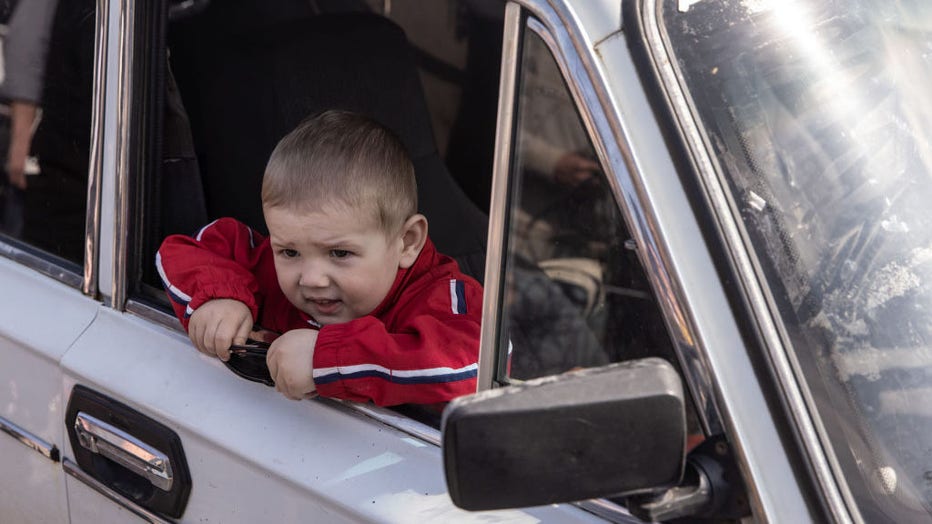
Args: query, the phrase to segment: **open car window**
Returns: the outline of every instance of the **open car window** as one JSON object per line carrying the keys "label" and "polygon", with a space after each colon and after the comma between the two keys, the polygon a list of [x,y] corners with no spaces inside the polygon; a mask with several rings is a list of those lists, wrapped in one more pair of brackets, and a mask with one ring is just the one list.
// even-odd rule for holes
{"label": "open car window", "polygon": [[[217,218],[233,217],[266,234],[259,189],[266,163],[277,141],[306,117],[329,108],[362,112],[387,126],[399,136],[413,159],[418,186],[419,211],[429,218],[431,239],[440,252],[455,258],[463,272],[481,281],[484,272],[487,219],[484,208],[489,192],[504,3],[477,9],[450,1],[424,6],[417,2],[396,2],[389,8],[347,3],[292,5],[287,10],[276,4],[210,2],[205,9],[165,12],[165,24],[148,24],[150,47],[145,64],[136,68],[150,99],[139,134],[143,151],[135,195],[133,255],[129,308],[173,327],[181,327],[173,316],[154,262],[157,249],[166,236],[177,233],[192,235]],[[413,417],[439,427],[439,408],[428,412],[404,411]]]}
{"label": "open car window", "polygon": [[173,233],[192,234],[211,221],[229,215],[265,234],[259,194],[264,166],[276,142],[306,116],[328,109],[344,109],[365,114],[389,127],[402,139],[416,166],[419,209],[430,221],[430,236],[439,251],[456,259],[463,271],[481,281],[484,273],[488,196],[489,192],[504,3],[478,7],[451,1],[424,6],[418,2],[316,3],[281,5],[211,2],[204,9],[170,12],[166,26],[151,38],[165,56],[153,60],[146,81],[162,100],[142,134],[161,137],[152,146],[139,208],[141,238],[137,264],[143,275],[135,284],[134,297],[168,311],[161,282],[152,262],[161,240]]}

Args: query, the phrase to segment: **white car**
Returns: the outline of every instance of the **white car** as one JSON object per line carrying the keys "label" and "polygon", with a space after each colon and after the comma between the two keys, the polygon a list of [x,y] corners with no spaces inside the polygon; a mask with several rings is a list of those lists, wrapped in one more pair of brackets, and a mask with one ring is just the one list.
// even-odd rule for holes
{"label": "white car", "polygon": [[[932,9],[919,0],[523,0],[211,1],[61,0],[49,16],[41,119],[30,141],[40,172],[26,176],[26,190],[3,187],[0,261],[0,522],[635,522],[684,518],[707,520],[918,522],[932,519],[932,449],[928,438],[932,400],[932,274],[932,127]],[[190,232],[223,215],[264,228],[258,193],[264,163],[276,140],[308,114],[332,107],[363,111],[397,131],[415,159],[421,202],[435,244],[485,285],[477,395],[453,401],[443,413],[416,405],[388,408],[324,399],[291,402],[260,381],[262,371],[198,354],[174,318],[154,263],[155,250],[167,233]]]}

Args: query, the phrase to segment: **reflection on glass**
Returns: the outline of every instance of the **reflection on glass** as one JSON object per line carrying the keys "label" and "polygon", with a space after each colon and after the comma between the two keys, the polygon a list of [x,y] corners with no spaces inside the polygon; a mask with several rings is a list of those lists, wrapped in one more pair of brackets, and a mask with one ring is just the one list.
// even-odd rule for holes
{"label": "reflection on glass", "polygon": [[510,357],[502,358],[498,380],[531,378],[628,359],[659,354],[673,360],[669,342],[633,249],[620,213],[556,63],[541,38],[529,31],[525,42],[519,80],[516,161],[512,176],[511,199],[504,287],[501,347],[511,347]]}
{"label": "reflection on glass", "polygon": [[932,430],[932,203],[932,4],[922,1],[702,1],[686,4],[670,0],[663,4],[663,21],[681,72],[760,265],[788,337],[808,383],[842,469],[838,477],[847,483],[865,521],[913,522],[932,518],[932,446],[927,436]]}
{"label": "reflection on glass", "polygon": [[5,174],[0,183],[0,231],[8,238],[15,238],[44,251],[78,264],[83,261],[89,151],[95,10],[96,2],[89,0],[22,0],[17,2],[6,24],[6,35],[3,41],[3,79],[0,85],[0,154],[4,161]]}

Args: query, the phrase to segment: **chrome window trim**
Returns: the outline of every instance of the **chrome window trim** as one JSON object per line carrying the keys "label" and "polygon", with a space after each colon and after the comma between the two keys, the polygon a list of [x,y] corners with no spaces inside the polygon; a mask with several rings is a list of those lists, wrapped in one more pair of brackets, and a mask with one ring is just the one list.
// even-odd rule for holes
{"label": "chrome window trim", "polygon": [[53,260],[51,256],[44,256],[21,248],[11,243],[5,242],[0,236],[0,255],[12,260],[75,289],[81,289],[83,280],[80,274],[64,267]]}
{"label": "chrome window trim", "polygon": [[515,100],[521,31],[521,8],[516,4],[510,2],[506,5],[496,129],[496,145],[494,158],[484,282],[484,291],[477,382],[477,391],[489,390],[493,384],[496,365],[496,353],[499,330],[499,312],[501,304],[500,298],[504,275],[503,263],[505,231],[507,223],[508,184],[511,161],[511,152],[514,133]]}
{"label": "chrome window trim", "polygon": [[112,489],[85,472],[75,463],[66,457],[62,462],[62,467],[65,472],[88,486],[115,503],[125,508],[137,516],[153,524],[169,524],[173,521],[164,518],[140,506]]}
{"label": "chrome window trim", "polygon": [[55,462],[60,461],[60,454],[58,449],[54,444],[50,443],[17,425],[8,419],[0,416],[0,430],[36,452]]}
{"label": "chrome window trim", "polygon": [[441,431],[433,427],[388,409],[371,404],[318,397],[315,401],[325,402],[336,409],[340,409],[363,415],[434,446],[441,447],[442,437]]}
{"label": "chrome window trim", "polygon": [[132,314],[178,332],[185,333],[178,320],[174,315],[156,307],[150,305],[133,299],[128,299],[125,306],[125,311]]}
{"label": "chrome window trim", "polygon": [[[637,252],[667,324],[667,329],[679,358],[702,425],[707,434],[723,433],[723,417],[709,372],[710,367],[704,354],[698,346],[693,320],[686,307],[682,287],[671,270],[672,264],[665,245],[661,242],[649,203],[635,176],[637,172],[627,136],[612,104],[601,69],[591,43],[587,41],[575,14],[571,8],[558,0],[514,0],[539,21],[531,25],[550,34],[545,40],[565,77],[575,80],[567,83],[601,163],[608,171],[607,179],[638,248]],[[497,141],[503,151],[497,153],[493,178],[489,241],[486,269],[486,303],[496,304],[500,289],[488,286],[498,284],[503,277],[501,244],[503,240],[505,221],[506,180],[510,159],[503,157],[504,150],[510,154],[512,133],[501,133]],[[492,328],[487,320],[496,319],[494,307],[483,307],[483,335],[480,353],[480,371],[494,364],[494,338],[486,333]],[[506,24],[505,51],[516,52],[515,46],[509,47],[509,28]],[[503,74],[506,62],[517,63],[517,57],[505,55],[503,59]],[[509,109],[513,117],[513,78]],[[503,96],[500,100],[499,118],[501,123],[504,101]],[[480,390],[487,385],[480,382]]]}
{"label": "chrome window trim", "polygon": [[135,2],[131,0],[121,0],[118,5],[119,13],[119,26],[117,46],[119,59],[117,65],[117,86],[114,98],[117,109],[115,151],[115,165],[116,173],[114,212],[111,295],[108,300],[112,308],[124,311],[127,294],[127,271],[129,240],[129,185],[132,100],[133,58],[135,43]]}
{"label": "chrome window trim", "polygon": [[855,502],[845,483],[838,481],[834,471],[841,475],[837,460],[829,445],[823,448],[822,442],[829,443],[826,431],[815,411],[814,400],[802,377],[801,370],[795,356],[784,343],[785,335],[780,324],[772,315],[772,299],[759,277],[761,270],[746,250],[750,243],[739,223],[740,219],[734,214],[724,182],[719,175],[715,159],[711,157],[691,103],[681,83],[676,61],[665,42],[658,17],[660,6],[658,0],[643,0],[642,8],[639,12],[652,67],[660,82],[664,97],[677,121],[677,127],[690,153],[690,159],[696,171],[716,220],[716,225],[726,243],[740,283],[741,290],[747,300],[764,344],[767,357],[778,381],[797,433],[809,458],[809,465],[822,492],[833,518],[839,522],[862,521]]}
{"label": "chrome window trim", "polygon": [[98,277],[97,272],[99,255],[101,186],[103,171],[104,127],[104,113],[106,105],[106,83],[109,13],[110,5],[109,0],[97,0],[95,27],[95,62],[93,75],[94,97],[92,101],[90,154],[86,217],[84,272],[81,286],[84,294],[94,297],[97,293]]}

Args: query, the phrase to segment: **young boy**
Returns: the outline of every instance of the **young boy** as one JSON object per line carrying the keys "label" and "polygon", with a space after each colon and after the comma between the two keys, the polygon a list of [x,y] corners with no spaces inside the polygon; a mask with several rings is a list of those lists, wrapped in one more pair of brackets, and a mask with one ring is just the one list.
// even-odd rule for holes
{"label": "young boy", "polygon": [[197,349],[227,361],[231,344],[244,344],[254,325],[283,334],[272,343],[266,359],[277,390],[294,400],[315,392],[325,396],[386,405],[443,402],[475,391],[482,291],[477,281],[460,273],[455,261],[438,253],[429,239],[427,219],[418,212],[414,168],[400,140],[383,126],[358,114],[330,110],[304,122],[279,142],[268,162],[262,185],[262,205],[269,232],[268,239],[233,218],[222,218],[203,228],[194,238],[176,234],[165,239],[157,255],[156,264],[175,311]]}

